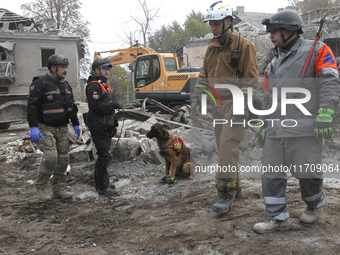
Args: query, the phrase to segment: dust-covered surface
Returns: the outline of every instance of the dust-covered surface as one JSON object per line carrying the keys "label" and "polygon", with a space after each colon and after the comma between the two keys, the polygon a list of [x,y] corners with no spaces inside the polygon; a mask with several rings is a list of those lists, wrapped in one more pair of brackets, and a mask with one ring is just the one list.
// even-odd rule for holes
{"label": "dust-covered surface", "polygon": [[[42,202],[34,195],[34,185],[27,181],[34,180],[41,157],[39,154],[31,154],[26,158],[10,164],[1,156],[0,181],[0,254],[7,254],[284,254],[338,254],[340,247],[340,179],[325,179],[324,191],[327,196],[327,203],[322,209],[321,216],[313,226],[302,225],[298,220],[305,206],[300,197],[298,181],[290,176],[288,180],[288,199],[291,230],[261,235],[253,232],[252,228],[255,223],[267,220],[264,211],[260,178],[243,179],[243,196],[235,201],[233,208],[228,214],[220,216],[210,211],[216,199],[216,191],[214,183],[214,174],[198,173],[192,181],[178,178],[174,189],[159,183],[163,175],[164,165],[149,163],[136,157],[128,161],[120,162],[113,162],[109,169],[111,181],[115,183],[121,194],[120,198],[99,198],[93,186],[94,161],[73,164],[68,180],[68,186],[74,193],[73,199],[68,201],[56,200]],[[28,124],[13,125],[8,131],[0,131],[0,145],[28,136]],[[324,161],[339,165],[340,157],[339,151],[326,147]],[[252,160],[246,150],[242,153],[241,164],[259,164],[258,160]]]}

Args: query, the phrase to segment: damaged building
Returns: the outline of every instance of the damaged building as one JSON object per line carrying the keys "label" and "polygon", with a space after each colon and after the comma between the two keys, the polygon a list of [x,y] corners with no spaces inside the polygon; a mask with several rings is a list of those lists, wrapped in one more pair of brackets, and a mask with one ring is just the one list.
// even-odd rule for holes
{"label": "damaged building", "polygon": [[79,86],[79,79],[80,69],[79,61],[83,56],[82,41],[78,36],[70,34],[62,30],[56,29],[53,21],[48,25],[41,27],[36,26],[32,19],[18,15],[6,9],[0,8],[0,94],[28,94],[28,89],[33,77],[45,74],[48,70],[47,65],[47,58],[53,54],[58,53],[66,56],[69,60],[70,64],[68,69],[67,80],[73,88],[76,94]]}

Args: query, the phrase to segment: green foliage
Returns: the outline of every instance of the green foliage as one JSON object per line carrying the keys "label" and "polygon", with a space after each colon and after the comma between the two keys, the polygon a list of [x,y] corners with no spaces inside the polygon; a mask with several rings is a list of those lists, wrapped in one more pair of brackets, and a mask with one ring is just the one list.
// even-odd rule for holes
{"label": "green foliage", "polygon": [[160,29],[155,31],[155,32],[149,39],[149,44],[148,46],[161,53],[167,53],[165,52],[175,53],[179,49],[184,46],[186,42],[190,40],[191,37],[203,37],[207,34],[211,32],[209,25],[203,22],[204,20],[204,14],[200,12],[195,12],[193,9],[186,17],[183,27],[176,21],[174,21],[168,26],[163,25]]}
{"label": "green foliage", "polygon": [[110,75],[110,84],[113,89],[117,100],[122,101],[126,100],[126,94],[127,90],[131,91],[131,73],[124,69],[125,68],[119,65],[115,65],[112,69]]}
{"label": "green foliage", "polygon": [[200,12],[195,12],[193,9],[192,12],[188,14],[186,19],[184,23],[185,30],[186,34],[190,37],[204,37],[206,34],[211,33],[211,30],[208,24],[204,23],[204,14]]}

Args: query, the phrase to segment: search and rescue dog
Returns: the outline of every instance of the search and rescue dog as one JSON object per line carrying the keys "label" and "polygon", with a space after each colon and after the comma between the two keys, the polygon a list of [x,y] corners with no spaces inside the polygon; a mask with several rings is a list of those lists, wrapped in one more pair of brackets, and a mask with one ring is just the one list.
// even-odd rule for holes
{"label": "search and rescue dog", "polygon": [[[169,131],[169,127],[162,122],[158,122],[152,126],[150,131],[146,135],[146,137],[151,138],[156,138],[158,146],[160,150],[159,152],[161,156],[165,159],[165,173],[163,178],[161,179],[161,183],[168,183],[169,187],[174,186],[174,182],[175,176],[184,176],[188,178],[188,179],[192,179],[195,172],[195,165],[191,159],[190,154],[190,149],[185,145],[180,137],[177,137]],[[170,177],[169,174],[169,169],[170,171]],[[167,179],[170,178],[170,180]]]}

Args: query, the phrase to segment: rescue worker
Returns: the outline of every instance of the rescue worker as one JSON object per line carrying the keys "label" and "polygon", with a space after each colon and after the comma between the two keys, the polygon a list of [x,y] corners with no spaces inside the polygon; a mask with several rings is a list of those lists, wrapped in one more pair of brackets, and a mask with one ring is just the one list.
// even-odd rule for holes
{"label": "rescue worker", "polygon": [[[311,171],[311,169],[321,163],[323,138],[327,139],[332,136],[332,117],[339,99],[340,89],[340,82],[335,58],[330,48],[322,42],[317,42],[304,78],[299,79],[313,45],[313,41],[304,39],[298,35],[302,33],[303,22],[301,17],[295,10],[284,10],[275,14],[269,19],[262,20],[262,24],[266,25],[266,31],[270,33],[270,38],[276,49],[276,54],[266,69],[263,87],[265,94],[262,110],[270,109],[276,100],[277,106],[274,112],[267,116],[262,116],[257,135],[257,140],[263,143],[265,140],[262,158],[262,166],[266,166],[268,171],[263,174],[262,175],[262,190],[266,208],[265,213],[271,218],[266,222],[254,224],[254,231],[261,233],[266,233],[278,230],[288,230],[290,227],[286,193],[287,179],[285,171],[269,171],[271,169],[290,166],[292,175],[299,179],[300,189],[302,199],[307,205],[300,218],[301,223],[312,224],[318,219],[321,207],[326,203],[326,197],[322,189],[323,183],[323,173],[318,171]],[[297,92],[297,84],[302,88],[310,92],[311,98],[302,105],[309,112],[304,112],[294,104],[288,104],[285,109],[281,109],[281,101],[288,100],[300,100],[306,97],[305,93]],[[278,88],[277,93],[277,101],[273,91]],[[282,89],[286,88],[289,93],[283,94]],[[266,121],[265,119],[274,119],[278,121]],[[285,110],[285,115],[281,112]]]}
{"label": "rescue worker", "polygon": [[[48,73],[45,75],[34,77],[30,87],[27,112],[27,118],[30,129],[30,138],[32,142],[37,143],[38,147],[43,153],[43,157],[40,165],[35,183],[38,198],[45,201],[54,198],[68,199],[72,197],[73,193],[65,190],[66,176],[66,172],[69,160],[68,152],[69,150],[69,141],[68,128],[69,120],[71,120],[78,140],[80,133],[79,122],[77,116],[78,109],[75,103],[71,86],[65,79],[69,62],[67,58],[60,54],[54,54],[48,58]],[[52,198],[48,187],[48,181],[53,173],[52,186]]]}
{"label": "rescue worker", "polygon": [[[219,1],[212,4],[207,11],[204,22],[208,22],[211,28],[214,37],[210,42],[205,54],[203,65],[198,78],[197,85],[202,84],[209,84],[212,88],[216,84],[233,84],[241,89],[245,98],[247,95],[247,88],[252,87],[254,95],[258,85],[258,69],[255,46],[250,41],[236,33],[233,28],[233,11],[230,6]],[[216,125],[214,129],[219,155],[219,166],[235,170],[224,173],[221,171],[217,172],[215,182],[218,194],[218,198],[216,202],[212,207],[212,211],[218,213],[226,213],[231,207],[235,198],[242,196],[241,181],[239,170],[239,144],[244,138],[246,127],[245,123],[248,116],[247,106],[245,105],[245,114],[242,116],[233,115],[233,98],[229,89],[216,89],[222,101],[222,105],[213,106],[213,119],[225,119],[229,123],[222,125]],[[200,112],[200,90],[196,89],[192,99],[191,109],[196,112]],[[231,125],[231,121],[237,122],[242,124]]]}
{"label": "rescue worker", "polygon": [[115,109],[122,109],[121,103],[115,100],[115,98],[112,87],[107,82],[111,71],[112,65],[107,58],[96,58],[92,65],[92,70],[88,79],[86,89],[86,94],[89,110],[85,117],[86,121],[91,133],[92,138],[97,150],[98,158],[95,167],[95,181],[96,189],[100,196],[118,196],[119,192],[115,190],[115,185],[110,183],[107,168],[110,164],[112,159],[112,155],[110,150],[111,140],[117,131],[118,122],[115,117]]}

